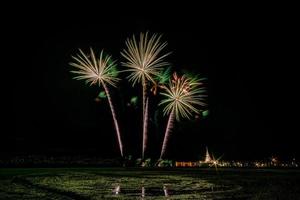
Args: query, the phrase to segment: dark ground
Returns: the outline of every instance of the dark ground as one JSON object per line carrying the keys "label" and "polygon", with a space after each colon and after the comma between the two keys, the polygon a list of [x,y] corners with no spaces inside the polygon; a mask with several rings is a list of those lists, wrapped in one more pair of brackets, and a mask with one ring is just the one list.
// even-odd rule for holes
{"label": "dark ground", "polygon": [[[300,174],[299,170],[286,170],[228,169],[220,169],[216,171],[213,169],[158,169],[112,168],[21,168],[17,169],[0,169],[0,199],[6,200],[31,199],[81,199],[85,200],[94,199],[141,199],[141,189],[143,185],[146,193],[145,199],[248,199],[257,199],[261,200],[268,199],[280,199],[287,200],[300,198],[300,190],[299,188]],[[119,185],[121,189],[119,195],[113,194],[113,189]],[[168,190],[169,197],[165,197],[163,188]]]}

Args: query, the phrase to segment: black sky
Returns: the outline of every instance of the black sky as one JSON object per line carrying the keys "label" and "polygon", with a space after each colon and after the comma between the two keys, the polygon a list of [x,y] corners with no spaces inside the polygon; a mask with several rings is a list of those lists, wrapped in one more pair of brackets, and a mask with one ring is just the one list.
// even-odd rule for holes
{"label": "black sky", "polygon": [[[257,8],[234,10],[212,10],[205,12],[184,10],[180,12],[166,12],[158,9],[156,14],[119,12],[92,14],[81,14],[71,11],[59,15],[54,11],[45,13],[41,11],[21,14],[8,24],[9,35],[7,39],[13,48],[14,57],[9,66],[16,75],[10,86],[12,107],[10,111],[12,121],[10,128],[4,134],[5,144],[0,147],[3,154],[34,154],[38,153],[61,154],[96,154],[106,157],[118,155],[115,135],[107,102],[96,103],[94,99],[99,91],[73,79],[69,72],[71,68],[68,64],[71,60],[70,56],[77,52],[78,48],[86,49],[91,46],[99,50],[103,48],[116,59],[121,60],[120,51],[126,38],[143,31],[163,33],[163,39],[168,41],[168,50],[173,52],[168,61],[178,70],[182,68],[196,72],[208,77],[209,102],[210,116],[206,119],[191,123],[185,122],[177,124],[169,148],[170,157],[184,159],[196,159],[202,156],[207,145],[216,155],[223,155],[229,159],[260,159],[275,155],[285,158],[291,158],[299,155],[297,136],[299,132],[296,128],[297,118],[293,116],[298,110],[296,95],[298,91],[296,75],[296,30],[292,13],[285,10],[273,10],[266,7],[262,9]],[[127,153],[137,155],[141,148],[140,130],[137,122],[140,117],[140,111],[122,105],[123,100],[127,101],[132,94],[140,95],[138,86],[131,92],[126,81],[113,94],[124,135]],[[152,129],[148,155],[157,156],[161,134]],[[160,126],[165,126],[163,119]]]}

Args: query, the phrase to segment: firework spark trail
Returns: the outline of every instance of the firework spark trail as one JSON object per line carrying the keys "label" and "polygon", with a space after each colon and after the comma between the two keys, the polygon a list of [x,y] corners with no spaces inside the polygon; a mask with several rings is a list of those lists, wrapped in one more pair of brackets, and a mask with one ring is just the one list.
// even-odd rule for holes
{"label": "firework spark trail", "polygon": [[148,136],[147,136],[148,120],[148,108],[149,100],[147,97],[146,101],[145,110],[144,117],[143,132],[143,153],[142,158],[144,158],[144,154],[146,150],[147,146]]}
{"label": "firework spark trail", "polygon": [[116,132],[117,133],[117,137],[119,145],[121,155],[123,158],[123,146],[121,138],[121,136],[118,123],[115,112],[114,107],[112,103],[112,102],[109,91],[105,83],[104,82],[102,83],[107,96],[111,111],[113,119]]}
{"label": "firework spark trail", "polygon": [[173,126],[174,116],[174,111],[172,111],[169,116],[169,117],[166,129],[164,138],[162,147],[161,152],[160,158],[161,160],[164,156],[166,151],[168,141],[169,141],[171,130]]}
{"label": "firework spark trail", "polygon": [[[144,159],[146,149],[147,137],[147,124],[146,124],[148,121],[148,106],[146,104],[146,98],[148,102],[147,93],[147,87],[145,78],[143,76],[142,81],[142,87],[143,91],[142,96],[143,106],[142,110],[143,114],[143,119],[142,117],[143,123],[143,138],[142,155],[142,159]],[[147,112],[147,116],[146,118],[146,114]]]}

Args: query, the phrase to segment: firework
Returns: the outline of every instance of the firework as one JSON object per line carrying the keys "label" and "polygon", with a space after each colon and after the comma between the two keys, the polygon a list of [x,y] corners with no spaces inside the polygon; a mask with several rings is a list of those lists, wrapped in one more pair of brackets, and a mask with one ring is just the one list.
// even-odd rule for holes
{"label": "firework", "polygon": [[139,41],[138,43],[134,35],[131,39],[127,39],[126,44],[127,49],[125,49],[120,53],[128,62],[122,62],[122,65],[130,69],[124,70],[130,72],[129,79],[133,84],[133,87],[137,82],[140,83],[144,81],[142,80],[149,81],[155,83],[155,77],[158,76],[163,67],[169,65],[168,63],[163,61],[166,56],[171,53],[168,53],[161,55],[160,54],[167,44],[166,42],[162,43],[160,42],[161,38],[161,35],[153,34],[149,40],[149,36],[148,32],[146,33],[141,33]]}
{"label": "firework", "polygon": [[121,155],[123,158],[123,148],[120,131],[113,104],[111,98],[108,86],[109,85],[116,87],[116,83],[120,80],[117,77],[118,73],[115,62],[111,58],[111,56],[105,55],[104,56],[103,49],[97,59],[92,48],[90,48],[90,55],[85,54],[80,48],[79,50],[79,54],[72,56],[74,62],[71,62],[70,65],[78,69],[70,72],[74,73],[76,76],[73,78],[79,80],[84,80],[91,85],[96,84],[100,87],[102,85],[104,89],[105,94],[102,93],[102,96],[107,96],[111,111],[115,127],[119,145]]}
{"label": "firework", "polygon": [[180,117],[189,119],[193,112],[198,114],[200,110],[196,107],[197,105],[204,106],[207,104],[203,102],[207,96],[205,93],[206,91],[204,87],[202,87],[202,83],[196,78],[188,78],[184,76],[178,77],[176,73],[174,73],[173,78],[170,82],[168,87],[164,87],[165,91],[161,93],[165,98],[161,101],[159,105],[164,105],[163,113],[166,115],[170,114],[173,111],[177,120],[179,121]]}
{"label": "firework", "polygon": [[163,108],[164,115],[169,115],[169,118],[166,129],[160,157],[162,159],[166,151],[168,141],[170,136],[170,132],[173,126],[174,116],[178,122],[182,118],[190,119],[193,113],[199,113],[199,109],[198,106],[205,106],[204,100],[207,95],[205,93],[206,91],[201,81],[198,77],[189,77],[183,76],[179,77],[175,72],[173,78],[169,83],[168,87],[164,87],[165,91],[161,93],[164,97],[164,98],[159,105],[164,105],[164,110]]}
{"label": "firework", "polygon": [[90,48],[90,55],[85,54],[80,48],[79,51],[80,53],[75,56],[72,56],[75,62],[71,62],[70,65],[75,67],[78,69],[75,71],[70,71],[75,74],[77,75],[73,78],[79,80],[86,80],[86,83],[90,83],[90,85],[97,84],[100,86],[104,83],[111,85],[115,87],[116,87],[116,83],[120,80],[116,77],[118,73],[117,73],[115,61],[111,60],[111,56],[106,55],[105,57],[103,51],[104,50],[102,50],[98,59],[96,57],[92,48]]}
{"label": "firework", "polygon": [[[161,55],[162,50],[166,47],[167,43],[161,43],[161,35],[154,34],[150,37],[148,33],[141,33],[140,35],[139,42],[134,35],[131,39],[127,39],[126,44],[127,48],[122,51],[121,54],[126,60],[128,62],[122,62],[122,65],[129,69],[123,70],[131,73],[128,77],[133,86],[137,83],[141,83],[143,90],[143,103],[142,107],[143,121],[143,127],[145,127],[149,118],[145,116],[148,111],[146,109],[147,87],[147,83],[150,82],[155,83],[155,79],[160,73],[164,66],[170,65],[163,60],[170,53],[163,54]],[[144,158],[144,154],[146,149],[147,137],[147,129],[143,128],[143,145],[142,158]]]}

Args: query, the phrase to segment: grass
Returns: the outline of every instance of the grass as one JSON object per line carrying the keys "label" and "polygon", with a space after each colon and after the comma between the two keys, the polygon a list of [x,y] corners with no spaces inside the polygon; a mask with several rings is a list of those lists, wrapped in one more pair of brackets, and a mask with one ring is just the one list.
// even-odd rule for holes
{"label": "grass", "polygon": [[[300,188],[298,182],[300,182],[300,171],[296,170],[283,169],[279,170],[245,169],[220,169],[216,171],[213,169],[165,169],[117,168],[12,168],[8,169],[0,169],[0,199],[11,199],[15,200],[20,199],[44,199],[42,200],[63,199],[67,200],[76,199],[88,200],[109,199],[143,199],[141,196],[142,187],[145,187],[145,199],[252,199],[300,199]],[[113,191],[119,184],[120,188],[120,194],[116,195]],[[164,189],[168,191],[169,196],[165,198]]]}

